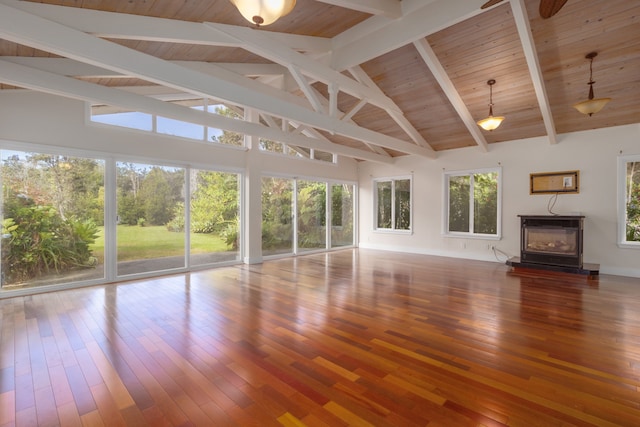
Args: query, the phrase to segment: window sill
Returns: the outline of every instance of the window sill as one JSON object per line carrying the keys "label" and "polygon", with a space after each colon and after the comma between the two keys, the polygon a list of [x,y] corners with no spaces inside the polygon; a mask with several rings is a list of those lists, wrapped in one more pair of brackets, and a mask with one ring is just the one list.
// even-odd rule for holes
{"label": "window sill", "polygon": [[374,229],[373,231],[374,233],[385,234],[389,234],[408,235],[412,235],[414,231],[410,230],[404,230],[384,229]]}

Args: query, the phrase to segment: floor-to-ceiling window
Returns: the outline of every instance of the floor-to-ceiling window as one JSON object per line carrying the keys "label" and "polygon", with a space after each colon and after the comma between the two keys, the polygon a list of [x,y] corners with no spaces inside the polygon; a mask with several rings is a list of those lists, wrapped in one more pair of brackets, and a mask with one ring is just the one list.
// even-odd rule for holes
{"label": "floor-to-ceiling window", "polygon": [[2,197],[1,282],[3,288],[28,285],[33,286],[66,282],[82,279],[98,279],[104,277],[104,205],[105,165],[104,160],[78,156],[2,149],[0,153],[1,163]]}
{"label": "floor-to-ceiling window", "polygon": [[240,189],[240,173],[161,165],[154,162],[143,163],[92,157],[90,153],[60,153],[35,150],[1,148],[0,153],[0,178],[2,186],[1,210],[2,222],[0,284],[3,290],[71,283],[97,283],[118,278],[220,263],[238,262],[241,258]]}
{"label": "floor-to-ceiling window", "polygon": [[326,229],[327,220],[326,215],[326,191],[327,186],[326,182],[313,181],[307,180],[298,180],[296,183],[297,236],[297,244],[298,252],[302,252],[321,249],[325,249],[327,240]]}
{"label": "floor-to-ceiling window", "polygon": [[318,180],[269,177],[262,177],[262,256],[289,254],[299,254],[315,251],[354,245],[354,199],[355,185],[348,183],[332,183]]}
{"label": "floor-to-ceiling window", "polygon": [[184,224],[185,218],[184,210],[179,207],[184,205],[185,169],[151,164],[116,162],[117,200],[117,231],[116,235],[117,271],[118,276],[185,267],[185,229],[174,224]]}
{"label": "floor-to-ceiling window", "polygon": [[[2,194],[1,284],[3,290],[58,284],[79,284],[94,283],[225,263],[239,262],[242,258],[240,243],[242,234],[240,197],[242,177],[240,173],[166,164],[157,160],[130,160],[120,156],[97,155],[93,152],[16,143],[4,145],[0,150]],[[264,256],[294,254],[354,245],[354,184],[328,182],[323,180],[274,177],[262,177],[262,248]]]}
{"label": "floor-to-ceiling window", "polygon": [[293,219],[293,199],[294,179],[271,177],[262,177],[262,253],[264,256],[293,253],[294,234]]}
{"label": "floor-to-ceiling window", "polygon": [[192,169],[190,175],[190,254],[191,265],[203,265],[219,262],[240,260],[240,228],[239,175],[235,173],[230,173],[196,169]]}
{"label": "floor-to-ceiling window", "polygon": [[335,248],[339,247],[350,246],[354,244],[354,196],[355,186],[352,184],[331,184],[331,202],[330,206],[331,212],[331,247]]}

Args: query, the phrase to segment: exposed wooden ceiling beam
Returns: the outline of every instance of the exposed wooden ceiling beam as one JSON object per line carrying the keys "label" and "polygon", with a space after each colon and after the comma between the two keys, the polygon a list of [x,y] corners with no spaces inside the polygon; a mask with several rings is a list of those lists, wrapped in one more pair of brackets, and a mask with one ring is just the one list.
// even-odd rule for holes
{"label": "exposed wooden ceiling beam", "polygon": [[546,131],[551,144],[557,143],[557,134],[544,82],[533,37],[531,30],[527,13],[523,0],[511,0],[511,6],[518,31],[536,95],[539,107],[541,111]]}
{"label": "exposed wooden ceiling beam", "polygon": [[257,93],[244,85],[215,76],[194,71],[95,37],[82,32],[4,5],[0,3],[0,37],[19,43],[91,64],[138,77],[148,81],[180,89],[184,91],[218,99],[288,118],[292,120],[361,141],[411,154],[433,158],[435,153],[417,145],[354,125],[345,123],[337,119],[303,108],[281,97],[267,96],[262,93]]}
{"label": "exposed wooden ceiling beam", "polygon": [[[3,60],[16,63],[62,75],[78,77],[93,78],[131,78],[131,75],[126,75],[104,68],[91,65],[67,58],[37,57],[9,56],[2,56]],[[215,63],[195,61],[169,61],[171,62],[192,69],[209,73],[214,73],[221,68],[235,73],[239,75],[251,77],[276,76],[280,76],[289,73],[286,68],[278,64],[229,63]]]}
{"label": "exposed wooden ceiling beam", "polygon": [[247,28],[221,24],[206,23],[215,32],[222,32],[237,39],[240,46],[251,52],[288,67],[295,66],[303,73],[313,79],[321,81],[326,84],[333,83],[337,84],[342,91],[360,99],[367,99],[370,103],[386,110],[399,109],[389,98],[371,88],[361,84],[331,68],[285,46],[270,37],[270,33],[263,33]]}
{"label": "exposed wooden ceiling beam", "polygon": [[0,75],[0,81],[17,86],[75,99],[92,102],[96,102],[136,111],[144,112],[200,125],[228,130],[244,134],[257,136],[303,147],[317,149],[351,157],[385,163],[389,163],[393,160],[375,153],[335,144],[322,140],[296,135],[256,123],[244,121],[192,109],[191,108],[145,96],[118,90],[32,68],[18,64],[0,60],[2,71]]}
{"label": "exposed wooden ceiling beam", "polygon": [[[394,103],[396,105],[396,109],[387,112],[391,117],[412,140],[419,145],[432,149],[430,145],[404,115],[400,108]],[[366,73],[361,67],[357,66],[358,67],[352,67],[348,70],[359,82],[378,91],[382,96],[384,93]]]}
{"label": "exposed wooden ceiling beam", "polygon": [[433,50],[426,39],[421,39],[413,43],[416,49],[417,49],[422,59],[429,68],[448,98],[454,108],[478,145],[484,152],[488,152],[488,145],[486,140],[459,94]]}
{"label": "exposed wooden ceiling beam", "polygon": [[[201,23],[102,11],[77,7],[60,6],[26,1],[4,0],[0,2],[12,7],[80,31],[102,38],[156,41],[163,42],[238,47],[237,39],[231,38],[222,33],[216,33],[209,31],[207,27]],[[331,48],[331,40],[325,38],[283,33],[269,33],[281,44],[295,50],[310,52],[328,52]]]}
{"label": "exposed wooden ceiling beam", "polygon": [[377,16],[356,26],[342,37],[334,39],[333,51],[331,64],[334,69],[343,70],[360,64],[418,40],[482,12],[480,6],[487,0],[436,0],[424,4],[405,14],[398,19],[384,22]]}
{"label": "exposed wooden ceiling beam", "polygon": [[376,15],[382,15],[393,19],[398,18],[402,15],[401,2],[394,0],[316,0],[321,2],[359,11]]}

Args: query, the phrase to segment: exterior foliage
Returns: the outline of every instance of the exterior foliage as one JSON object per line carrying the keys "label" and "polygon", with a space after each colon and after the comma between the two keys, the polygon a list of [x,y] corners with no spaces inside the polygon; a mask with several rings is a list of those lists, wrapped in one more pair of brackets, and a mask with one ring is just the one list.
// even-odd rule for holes
{"label": "exterior foliage", "polygon": [[[244,135],[231,131],[226,130],[222,130],[222,134],[217,136],[213,135],[211,136],[211,140],[218,143],[236,146],[244,146]],[[242,116],[240,114],[233,110],[223,106],[215,106],[215,113],[222,116],[237,119],[242,119]]]}
{"label": "exterior foliage", "polygon": [[498,218],[498,176],[497,172],[462,175],[453,175],[448,178],[448,232],[455,232],[492,235],[497,234]]}
{"label": "exterior foliage", "polygon": [[640,242],[640,162],[627,162],[626,199],[626,241],[631,242]]}
{"label": "exterior foliage", "polygon": [[262,249],[275,251],[280,250],[291,250],[293,238],[292,210],[293,202],[293,182],[287,179],[271,178],[263,178],[262,183]]}
{"label": "exterior foliage", "polygon": [[376,192],[377,212],[376,227],[380,229],[411,230],[411,179],[391,179],[393,180],[376,181]]}
{"label": "exterior foliage", "polygon": [[94,267],[97,261],[90,248],[97,238],[98,228],[104,221],[104,164],[97,160],[66,156],[4,151],[2,165],[3,208],[2,213],[2,284],[12,284],[22,282],[50,272],[63,273],[79,268]]}
{"label": "exterior foliage", "polygon": [[81,220],[73,218],[63,219],[53,206],[37,205],[31,199],[14,197],[5,204],[4,218],[2,224],[2,268],[5,283],[21,282],[53,271],[57,273],[69,271],[73,269],[91,267],[95,265],[97,260],[93,256],[90,246],[97,238],[98,228],[92,220]]}

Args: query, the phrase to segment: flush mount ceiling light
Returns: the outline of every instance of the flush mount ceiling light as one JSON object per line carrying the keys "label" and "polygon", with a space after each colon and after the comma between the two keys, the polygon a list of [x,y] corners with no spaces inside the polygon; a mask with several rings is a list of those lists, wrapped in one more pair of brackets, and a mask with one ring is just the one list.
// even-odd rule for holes
{"label": "flush mount ceiling light", "polygon": [[278,19],[288,14],[294,7],[296,3],[296,0],[230,0],[236,7],[245,19],[259,27],[259,26],[272,24],[274,22]]}
{"label": "flush mount ceiling light", "polygon": [[591,115],[600,111],[612,98],[594,98],[594,94],[593,85],[595,82],[592,77],[592,69],[593,59],[597,56],[597,52],[591,52],[586,55],[585,58],[590,60],[590,76],[588,84],[589,86],[589,92],[588,99],[584,101],[574,104],[573,107],[577,109],[580,113]]}
{"label": "flush mount ceiling light", "polygon": [[506,117],[501,116],[493,116],[493,112],[492,107],[493,107],[492,96],[492,86],[497,82],[493,79],[489,79],[487,83],[489,85],[490,89],[489,115],[490,116],[477,122],[478,125],[485,130],[491,131],[499,127],[502,122]]}

